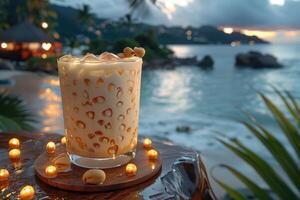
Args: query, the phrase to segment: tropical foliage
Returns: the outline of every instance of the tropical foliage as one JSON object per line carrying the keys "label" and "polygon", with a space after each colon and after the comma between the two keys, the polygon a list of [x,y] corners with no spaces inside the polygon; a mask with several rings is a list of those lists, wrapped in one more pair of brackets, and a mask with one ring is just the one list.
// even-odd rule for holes
{"label": "tropical foliage", "polygon": [[[241,181],[253,194],[257,199],[262,200],[280,199],[284,200],[291,199],[295,200],[300,199],[300,136],[299,132],[300,122],[300,106],[289,92],[281,92],[275,88],[274,89],[283,102],[290,115],[291,119],[279,109],[280,108],[266,96],[260,93],[259,94],[267,108],[271,113],[276,122],[280,128],[281,132],[286,138],[292,148],[292,151],[287,150],[286,145],[269,130],[262,125],[250,114],[246,113],[250,121],[240,121],[249,131],[254,137],[258,139],[261,143],[270,153],[275,161],[277,162],[284,172],[284,174],[279,174],[270,163],[269,163],[258,153],[247,147],[237,139],[226,140],[221,138],[217,138],[222,144],[246,162],[253,168],[266,184],[269,188],[263,188],[241,172],[230,166],[226,165],[221,166],[225,168]],[[223,182],[219,180],[216,180],[220,185],[233,199],[242,200],[247,199],[242,193]],[[287,179],[283,179],[283,175],[287,177]]]}
{"label": "tropical foliage", "polygon": [[0,93],[0,131],[14,131],[27,130],[29,131],[35,129],[32,125],[32,123],[36,122],[33,115],[32,115],[28,109],[26,109],[24,104],[21,99],[15,96],[9,95],[5,93],[1,92],[3,93]]}
{"label": "tropical foliage", "polygon": [[33,23],[39,27],[43,21],[47,22],[49,26],[46,30],[52,30],[55,25],[55,21],[57,17],[57,13],[52,9],[49,0],[17,0],[13,1],[7,0],[1,0],[0,5],[0,28],[5,29],[10,27],[25,20],[29,21]]}

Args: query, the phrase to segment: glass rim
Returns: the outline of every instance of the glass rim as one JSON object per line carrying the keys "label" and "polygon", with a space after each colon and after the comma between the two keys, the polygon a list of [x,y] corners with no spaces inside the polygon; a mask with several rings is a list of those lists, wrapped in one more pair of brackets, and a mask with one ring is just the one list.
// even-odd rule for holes
{"label": "glass rim", "polygon": [[75,58],[77,58],[74,62],[74,60],[65,61],[60,59],[63,57],[63,56],[59,58],[57,58],[57,63],[75,63],[80,64],[78,63],[86,64],[84,63],[95,64],[103,64],[110,63],[108,64],[115,63],[134,63],[139,61],[143,61],[143,59],[139,57],[133,57],[136,59],[125,58],[127,59],[114,60],[108,61],[106,60],[102,61],[104,60],[94,61],[82,61],[81,58],[77,57]]}

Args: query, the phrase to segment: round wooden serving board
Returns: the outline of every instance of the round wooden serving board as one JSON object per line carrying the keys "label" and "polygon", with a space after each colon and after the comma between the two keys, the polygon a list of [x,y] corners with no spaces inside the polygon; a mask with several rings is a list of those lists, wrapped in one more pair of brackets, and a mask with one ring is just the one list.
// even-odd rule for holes
{"label": "round wooden serving board", "polygon": [[137,171],[136,175],[132,176],[128,176],[125,172],[126,164],[122,166],[114,168],[108,169],[104,169],[106,175],[106,179],[104,183],[100,185],[89,185],[85,184],[82,180],[82,174],[89,169],[82,168],[72,164],[72,168],[71,171],[67,172],[58,173],[58,176],[54,178],[47,178],[44,171],[46,166],[50,165],[53,158],[61,153],[65,153],[67,151],[63,145],[57,145],[55,154],[51,155],[44,151],[35,161],[34,166],[35,172],[38,178],[45,183],[54,187],[66,190],[77,191],[91,192],[102,191],[109,191],[114,190],[121,189],[142,183],[152,178],[154,182],[156,176],[158,176],[161,170],[162,163],[159,155],[157,161],[149,161],[147,154],[147,150],[143,148],[143,144],[139,141],[137,148],[136,156],[131,162],[137,166]]}

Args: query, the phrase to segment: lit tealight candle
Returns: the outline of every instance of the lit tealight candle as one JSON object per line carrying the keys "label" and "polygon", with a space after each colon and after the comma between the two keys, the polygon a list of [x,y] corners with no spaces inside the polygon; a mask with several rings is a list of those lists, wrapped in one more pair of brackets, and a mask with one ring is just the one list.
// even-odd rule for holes
{"label": "lit tealight candle", "polygon": [[135,164],[131,163],[130,163],[126,165],[126,174],[129,175],[135,175],[137,171],[137,166]]}
{"label": "lit tealight candle", "polygon": [[52,142],[48,142],[46,146],[46,149],[47,153],[51,153],[49,154],[55,153],[56,146],[54,142],[50,141]]}
{"label": "lit tealight candle", "polygon": [[156,160],[158,156],[158,152],[156,150],[152,149],[148,151],[148,158],[151,160]]}
{"label": "lit tealight candle", "polygon": [[30,200],[34,198],[35,191],[33,187],[29,185],[28,185],[24,187],[23,187],[20,192],[19,197],[22,200]]}
{"label": "lit tealight candle", "polygon": [[65,136],[61,138],[61,144],[65,145],[67,140]]}
{"label": "lit tealight candle", "polygon": [[20,147],[20,143],[19,139],[15,138],[11,138],[13,139],[10,139],[8,145],[9,143],[9,148],[13,149],[14,148],[19,148]]}
{"label": "lit tealight candle", "polygon": [[3,181],[7,181],[9,177],[9,173],[7,169],[0,169],[0,182]]}
{"label": "lit tealight candle", "polygon": [[58,172],[57,173],[57,168],[55,166],[51,165],[47,166],[45,169],[45,173],[48,178],[52,178],[56,177]]}
{"label": "lit tealight candle", "polygon": [[144,148],[151,148],[152,143],[151,139],[147,138],[146,137],[143,141],[143,144]]}
{"label": "lit tealight candle", "polygon": [[18,161],[20,159],[21,151],[18,149],[11,149],[9,152],[9,157],[11,161]]}

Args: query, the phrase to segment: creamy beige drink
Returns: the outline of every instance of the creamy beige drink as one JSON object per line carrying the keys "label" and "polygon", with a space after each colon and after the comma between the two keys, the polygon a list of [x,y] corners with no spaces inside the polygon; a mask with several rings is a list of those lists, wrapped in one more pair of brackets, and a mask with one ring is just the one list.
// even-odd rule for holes
{"label": "creamy beige drink", "polygon": [[101,167],[103,168],[112,167],[124,164],[134,157],[137,140],[140,92],[142,61],[140,57],[133,56],[121,58],[113,54],[105,52],[99,56],[88,54],[81,58],[70,56],[63,56],[58,61],[58,65],[63,105],[64,122],[67,141],[66,147],[72,161],[76,164],[84,167],[95,168]]}

